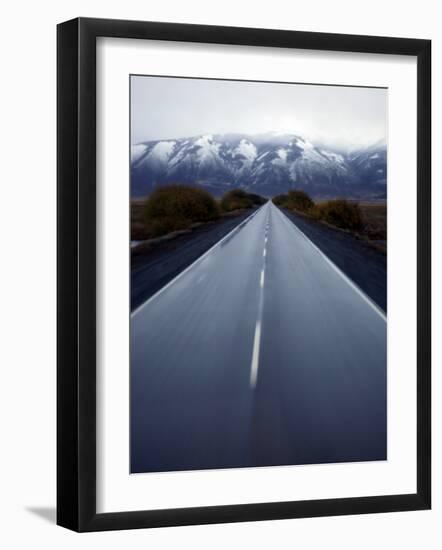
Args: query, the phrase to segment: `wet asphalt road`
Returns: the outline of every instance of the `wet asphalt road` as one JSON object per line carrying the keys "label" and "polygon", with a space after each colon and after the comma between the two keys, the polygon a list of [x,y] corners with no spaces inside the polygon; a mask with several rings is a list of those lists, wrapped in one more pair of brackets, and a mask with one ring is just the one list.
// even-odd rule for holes
{"label": "wet asphalt road", "polygon": [[344,231],[330,227],[292,211],[282,209],[287,217],[314,243],[352,280],[375,302],[386,312],[387,308],[387,255],[383,252],[376,249],[368,243]]}
{"label": "wet asphalt road", "polygon": [[206,254],[134,312],[131,321],[131,472],[142,472],[265,466],[350,461],[381,460],[386,459],[386,321],[384,313],[363,293],[272,203],[268,202]]}
{"label": "wet asphalt road", "polygon": [[131,308],[132,312],[206,252],[243,221],[251,215],[249,209],[241,212],[231,214],[213,222],[205,223],[188,233],[184,233],[172,239],[158,242],[145,253],[132,254],[131,263]]}

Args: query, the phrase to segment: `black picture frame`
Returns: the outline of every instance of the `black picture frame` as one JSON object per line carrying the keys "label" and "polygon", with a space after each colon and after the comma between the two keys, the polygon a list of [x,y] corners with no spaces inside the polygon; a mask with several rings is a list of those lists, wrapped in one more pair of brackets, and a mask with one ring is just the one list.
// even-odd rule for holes
{"label": "black picture frame", "polygon": [[[79,532],[184,525],[404,511],[429,509],[431,505],[431,313],[430,306],[431,271],[430,247],[431,207],[431,41],[417,39],[363,36],[166,23],[81,18],[61,23],[57,29],[57,143],[58,216],[57,309],[58,322],[57,353],[57,524]],[[107,37],[318,50],[415,56],[417,60],[417,306],[417,493],[355,498],[347,498],[108,513],[96,513],[96,242],[94,238],[96,231],[96,37]]]}

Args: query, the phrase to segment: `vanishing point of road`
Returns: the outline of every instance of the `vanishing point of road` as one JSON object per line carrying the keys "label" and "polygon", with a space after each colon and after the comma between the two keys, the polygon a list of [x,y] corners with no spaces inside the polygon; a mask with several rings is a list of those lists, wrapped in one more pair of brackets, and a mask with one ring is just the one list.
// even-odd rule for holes
{"label": "vanishing point of road", "polygon": [[267,202],[194,263],[131,314],[131,472],[146,472],[304,464],[386,459],[386,318],[384,313],[349,279],[271,202]]}

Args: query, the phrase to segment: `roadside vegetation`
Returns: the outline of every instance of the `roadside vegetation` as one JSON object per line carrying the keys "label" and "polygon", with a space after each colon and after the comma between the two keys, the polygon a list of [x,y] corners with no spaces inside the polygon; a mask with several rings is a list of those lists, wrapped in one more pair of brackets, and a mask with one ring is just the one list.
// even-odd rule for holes
{"label": "roadside vegetation", "polygon": [[282,206],[291,210],[294,210],[305,213],[310,211],[315,205],[313,201],[308,194],[303,191],[299,190],[294,190],[285,195],[279,195],[273,198],[273,202],[279,206]]}
{"label": "roadside vegetation", "polygon": [[312,217],[323,221],[338,228],[359,231],[362,227],[362,219],[360,209],[358,204],[349,202],[344,199],[335,199],[316,204],[310,210]]}
{"label": "roadside vegetation", "polygon": [[387,241],[387,207],[386,202],[378,203],[380,202],[375,203],[367,201],[363,201],[359,203],[359,205],[361,211],[362,221],[364,229],[364,232],[370,240],[378,242],[381,245]]}
{"label": "roadside vegetation", "polygon": [[361,212],[357,203],[352,203],[344,199],[336,199],[315,203],[306,192],[299,190],[294,190],[285,195],[279,195],[273,198],[273,202],[278,206],[297,212],[301,213],[317,220],[321,220],[329,224],[343,229],[358,230],[362,224]]}
{"label": "roadside vegetation", "polygon": [[326,224],[340,229],[349,231],[375,244],[377,248],[386,251],[386,203],[357,202],[341,199],[337,199],[314,202],[308,194],[300,190],[294,190],[282,195],[277,195],[272,199],[275,205],[303,215]]}
{"label": "roadside vegetation", "polygon": [[143,241],[171,234],[178,231],[187,230],[197,225],[218,220],[221,216],[233,215],[237,212],[264,204],[266,200],[259,195],[248,193],[241,189],[233,189],[227,192],[220,200],[216,200],[210,193],[202,189],[186,185],[176,184],[158,188],[146,199],[136,199],[131,201],[131,241]]}
{"label": "roadside vegetation", "polygon": [[218,206],[214,198],[207,191],[200,189],[182,185],[170,185],[170,186],[159,188],[154,191],[146,201],[144,207],[144,216],[146,226],[153,237],[160,236],[171,232],[188,228],[194,223],[211,221],[219,218],[220,214]]}
{"label": "roadside vegetation", "polygon": [[224,194],[220,202],[220,207],[223,212],[231,212],[236,210],[247,209],[264,204],[266,201],[264,198],[256,194],[248,193],[241,189],[233,189]]}

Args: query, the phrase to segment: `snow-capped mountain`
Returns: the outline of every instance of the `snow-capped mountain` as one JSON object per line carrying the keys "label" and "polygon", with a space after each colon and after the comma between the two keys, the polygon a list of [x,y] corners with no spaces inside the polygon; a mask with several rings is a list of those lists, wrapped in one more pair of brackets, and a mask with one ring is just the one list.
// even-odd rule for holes
{"label": "snow-capped mountain", "polygon": [[150,194],[155,187],[171,183],[182,183],[203,186],[216,195],[220,195],[230,188],[239,187],[269,197],[295,189],[305,189],[312,197],[343,197],[370,198],[386,196],[386,172],[387,160],[386,146],[380,143],[362,150],[345,153],[330,150],[313,144],[299,135],[270,133],[253,136],[236,134],[214,135],[204,135],[173,140],[150,141],[133,145],[131,153],[131,174],[132,196],[138,197]]}

